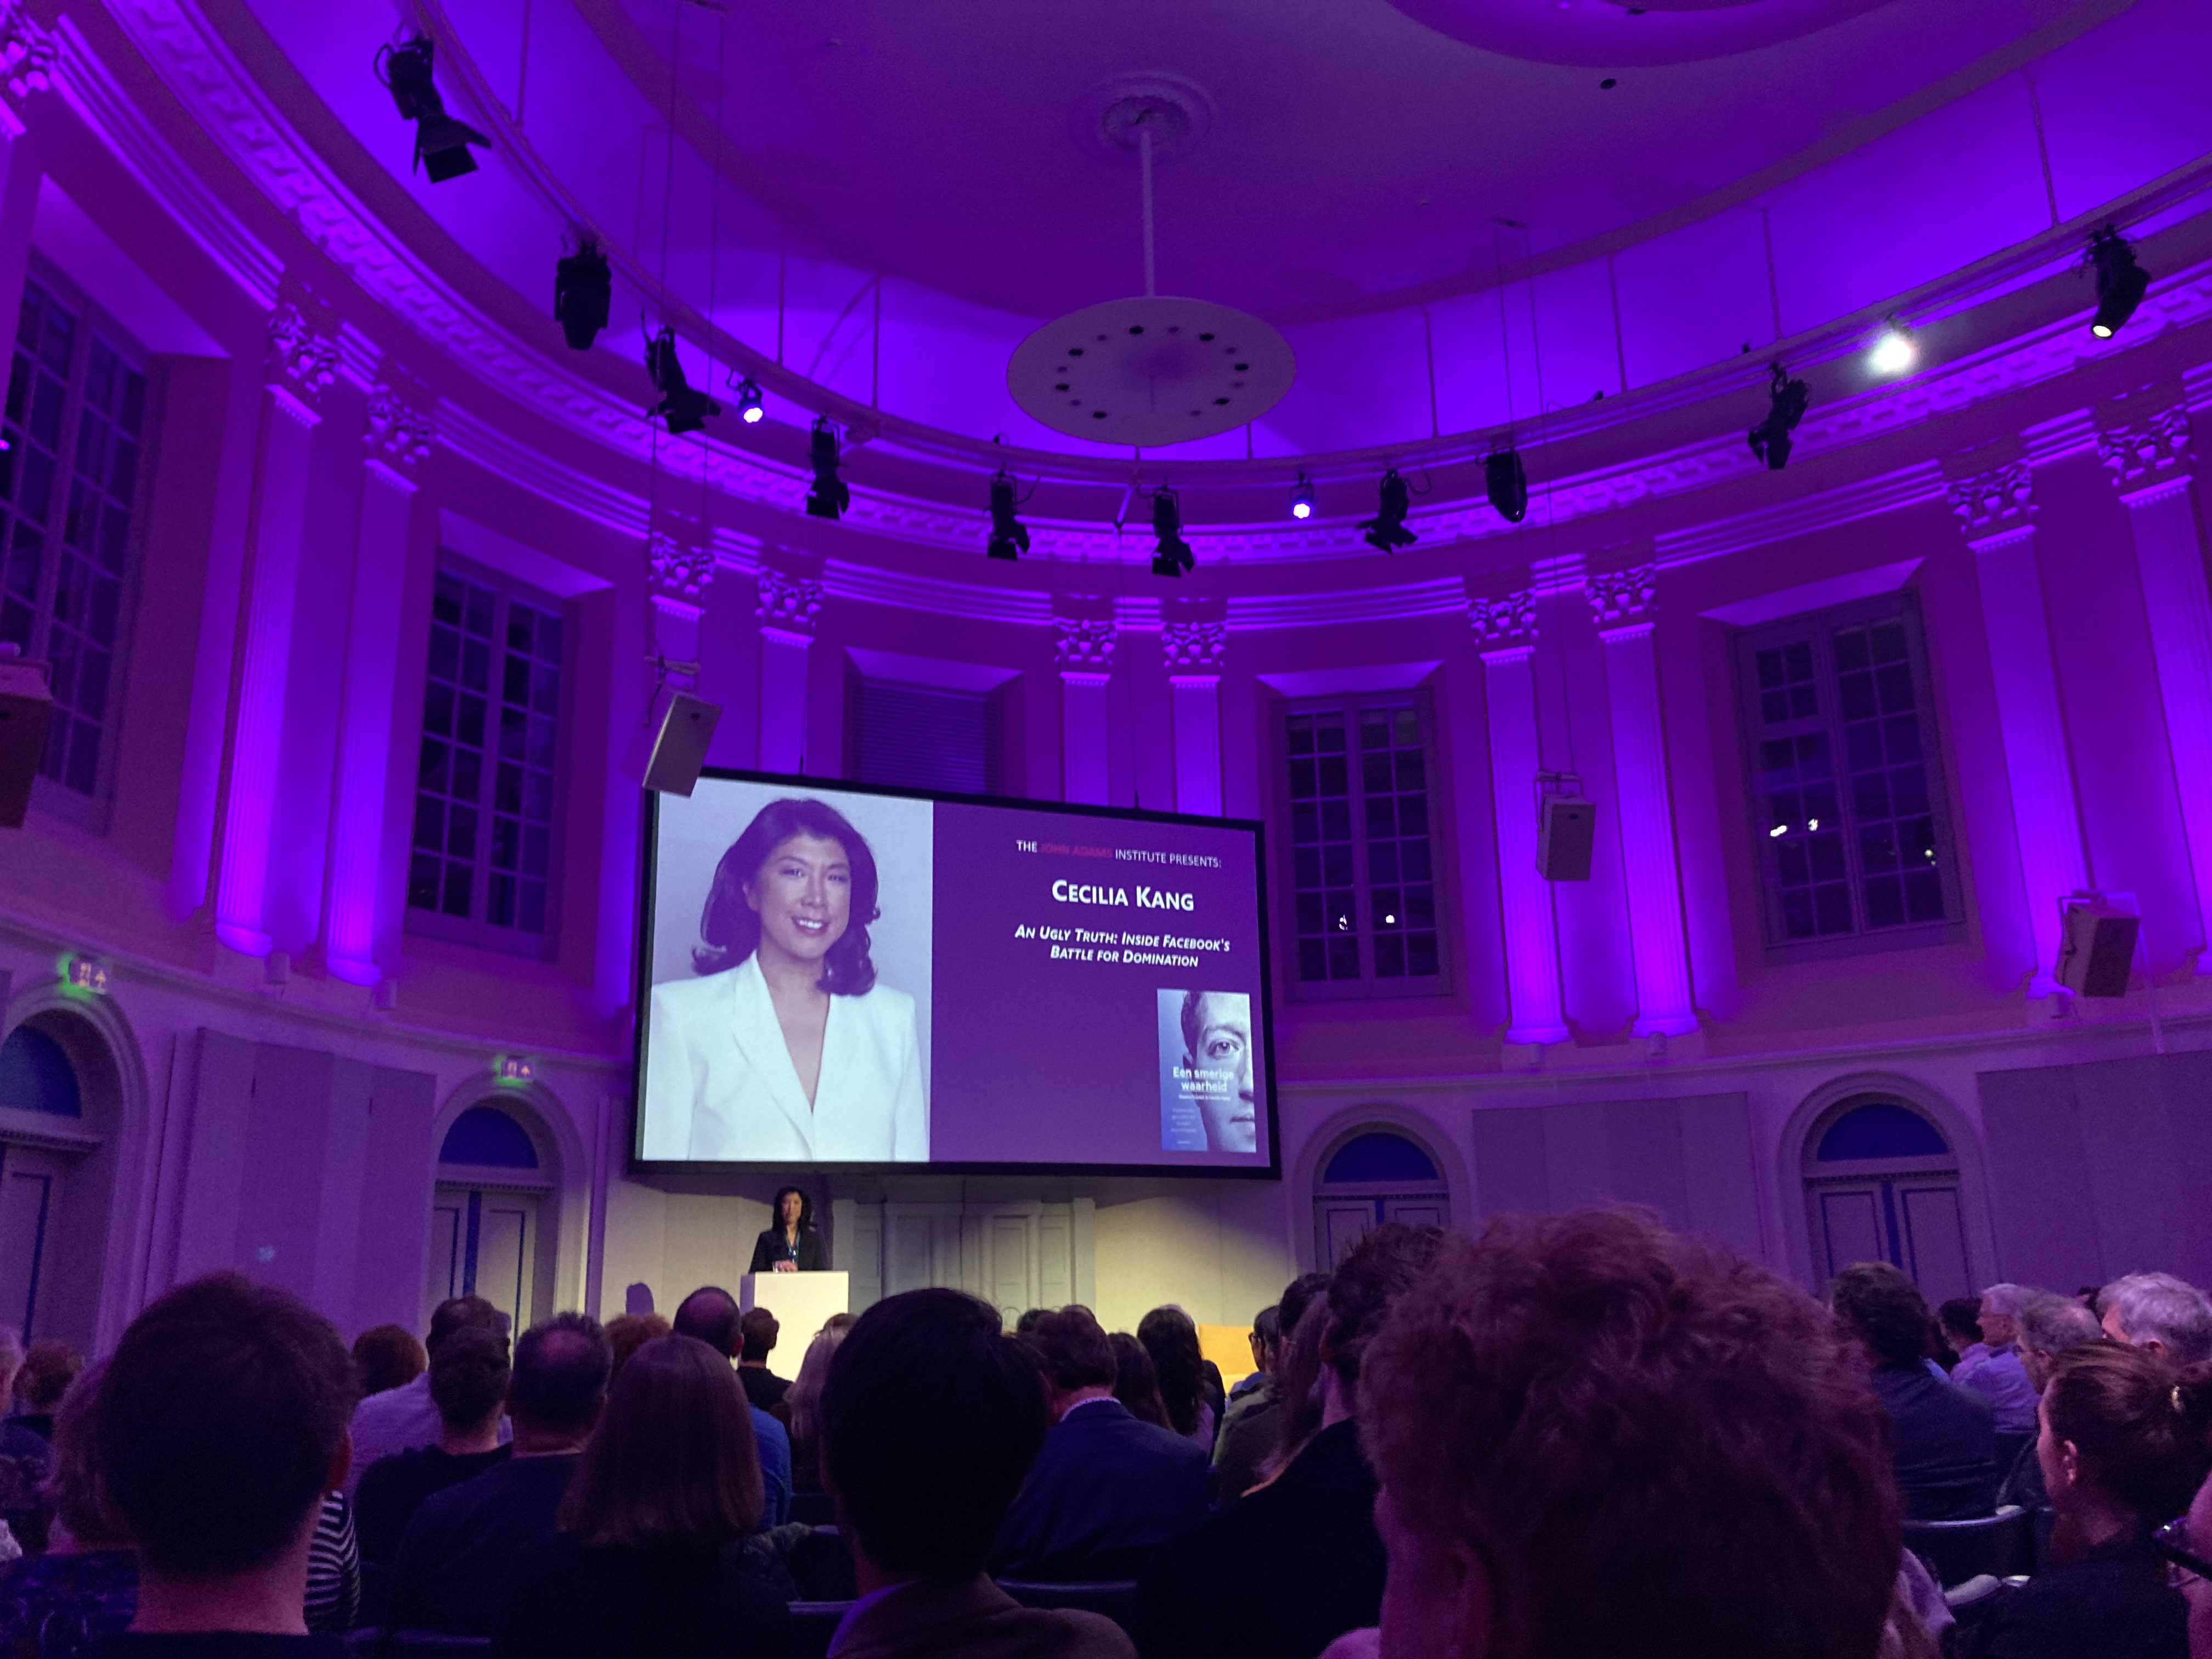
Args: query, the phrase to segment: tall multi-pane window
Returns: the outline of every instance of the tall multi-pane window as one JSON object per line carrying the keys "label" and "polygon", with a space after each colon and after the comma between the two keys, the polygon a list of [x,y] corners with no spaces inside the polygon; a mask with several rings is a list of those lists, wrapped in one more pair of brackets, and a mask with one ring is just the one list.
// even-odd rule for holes
{"label": "tall multi-pane window", "polygon": [[42,776],[86,799],[99,794],[117,709],[125,575],[149,410],[144,354],[56,279],[41,272],[25,283],[0,433],[8,446],[0,454],[0,639],[49,664],[54,706],[40,769]]}
{"label": "tall multi-pane window", "polygon": [[545,951],[550,945],[565,624],[559,602],[447,562],[436,574],[408,884],[410,925],[450,936],[527,952]]}
{"label": "tall multi-pane window", "polygon": [[1418,992],[1437,988],[1443,975],[1437,881],[1430,811],[1430,763],[1422,707],[1416,700],[1401,697],[1292,708],[1284,716],[1295,981],[1310,991]]}
{"label": "tall multi-pane window", "polygon": [[1885,934],[1901,943],[1921,931],[1941,933],[1959,914],[1917,612],[1903,597],[1808,615],[1738,635],[1738,673],[1749,759],[1753,836],[1762,871],[1766,939],[1776,946]]}

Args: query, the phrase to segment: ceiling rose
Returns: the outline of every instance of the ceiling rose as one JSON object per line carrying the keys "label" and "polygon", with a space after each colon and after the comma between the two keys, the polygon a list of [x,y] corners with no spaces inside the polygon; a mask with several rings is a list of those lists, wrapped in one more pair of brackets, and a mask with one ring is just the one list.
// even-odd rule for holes
{"label": "ceiling rose", "polygon": [[1400,12],[1451,39],[1511,58],[1541,63],[1607,68],[1690,63],[1729,56],[1792,40],[1886,4],[1890,0],[1389,0]]}

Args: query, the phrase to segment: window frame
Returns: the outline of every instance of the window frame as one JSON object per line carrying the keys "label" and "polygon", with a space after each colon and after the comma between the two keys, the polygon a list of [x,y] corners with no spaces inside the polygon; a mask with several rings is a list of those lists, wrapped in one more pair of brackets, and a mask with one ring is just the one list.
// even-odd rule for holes
{"label": "window frame", "polygon": [[[1760,942],[1768,961],[1784,963],[1958,943],[1966,936],[1966,896],[1925,630],[1916,595],[1908,588],[1732,630],[1730,637],[1731,678],[1744,787],[1744,825],[1759,911]],[[1943,917],[1876,927],[1866,921],[1865,875],[1862,868],[1834,647],[1837,632],[1893,620],[1903,623],[1921,738],[1922,762],[1944,905]],[[1777,852],[1768,835],[1760,784],[1759,746],[1766,730],[1759,707],[1756,657],[1760,649],[1809,638],[1832,753],[1852,926],[1850,933],[1792,939],[1785,931]]]}
{"label": "window frame", "polygon": [[[547,961],[558,957],[579,641],[577,606],[568,600],[441,545],[431,570],[415,720],[415,768],[407,776],[408,811],[401,898],[405,934]],[[495,648],[483,775],[479,785],[470,915],[465,919],[416,906],[410,900],[416,815],[421,794],[421,748],[431,673],[431,648],[438,577],[447,574],[494,592],[495,609],[491,635]],[[497,759],[496,733],[507,617],[516,600],[558,617],[562,622],[561,684],[555,712],[555,752],[550,789],[544,929],[536,935],[486,920],[492,871],[490,864]]]}
{"label": "window frame", "polygon": [[[1309,1002],[1450,998],[1455,992],[1456,915],[1449,866],[1449,793],[1442,772],[1435,699],[1429,685],[1400,689],[1279,698],[1273,711],[1270,793],[1274,810],[1280,976],[1286,1000]],[[1349,720],[1356,745],[1358,717],[1364,710],[1410,708],[1415,715],[1422,760],[1437,952],[1437,971],[1432,975],[1381,978],[1375,973],[1371,928],[1364,920],[1359,932],[1360,978],[1310,981],[1300,975],[1297,852],[1291,781],[1290,721],[1301,715],[1341,712]],[[1360,913],[1366,916],[1372,893],[1364,812],[1364,783],[1351,766],[1354,896]]]}
{"label": "window frame", "polygon": [[[40,553],[31,638],[24,646],[24,660],[51,663],[54,616],[88,380],[94,341],[104,343],[144,384],[136,467],[117,582],[116,612],[93,788],[87,794],[40,769],[33,777],[33,808],[93,835],[104,834],[109,823],[118,769],[142,573],[158,461],[163,384],[158,358],[53,261],[33,248],[26,270],[26,284],[40,286],[76,315],[78,337],[72,342],[58,434],[53,501]],[[0,520],[12,532],[20,454],[13,459]],[[21,315],[21,298],[9,336],[10,371]]]}
{"label": "window frame", "polygon": [[[842,717],[844,780],[934,794],[963,793],[997,796],[1005,793],[1006,737],[1006,682],[981,690],[872,674],[848,661]],[[979,790],[960,791],[904,780],[866,779],[862,771],[866,700],[872,690],[915,694],[944,699],[973,699],[981,716],[984,744],[982,786]]]}

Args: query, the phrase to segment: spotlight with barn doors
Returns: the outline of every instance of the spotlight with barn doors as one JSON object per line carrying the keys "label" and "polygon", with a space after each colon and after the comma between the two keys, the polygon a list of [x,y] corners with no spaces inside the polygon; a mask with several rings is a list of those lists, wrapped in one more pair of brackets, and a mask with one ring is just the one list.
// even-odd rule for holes
{"label": "spotlight with barn doors", "polygon": [[1292,518],[1303,521],[1311,518],[1316,509],[1316,488],[1306,473],[1302,471],[1290,496],[1290,512]]}
{"label": "spotlight with barn doors", "polygon": [[765,417],[764,395],[760,386],[748,375],[735,381],[733,385],[735,407],[740,419],[746,424],[757,424]]}
{"label": "spotlight with barn doors", "polygon": [[1358,523],[1365,542],[1384,553],[1413,544],[1418,538],[1403,523],[1410,509],[1410,488],[1401,474],[1394,467],[1387,470],[1379,484],[1378,512],[1373,518]]}
{"label": "spotlight with barn doors", "polygon": [[562,325],[568,346],[576,350],[588,349],[610,319],[612,280],[607,256],[589,237],[581,239],[577,248],[556,261],[554,315]]}
{"label": "spotlight with barn doors", "polygon": [[720,413],[720,404],[699,390],[689,386],[678,356],[673,325],[665,325],[658,335],[647,337],[645,363],[660,398],[646,410],[647,417],[662,416],[672,436],[701,430],[707,416]]}
{"label": "spotlight with barn doors", "polygon": [[1175,492],[1164,487],[1152,496],[1152,519],[1157,549],[1152,562],[1152,572],[1156,575],[1179,579],[1183,573],[1194,568],[1194,553],[1182,533],[1179,499]]}
{"label": "spotlight with barn doors", "polygon": [[2098,339],[2112,338],[2132,316],[2146,295],[2150,278],[2136,261],[2130,244],[2110,224],[2091,233],[2085,260],[2094,269],[2097,303],[2090,330]]}
{"label": "spotlight with barn doors", "polygon": [[850,489],[840,477],[841,458],[837,429],[826,416],[817,417],[810,430],[809,464],[813,480],[804,502],[806,515],[836,521],[850,503]]}
{"label": "spotlight with barn doors", "polygon": [[990,528],[987,543],[988,557],[1013,561],[1030,546],[1030,532],[1017,516],[1016,480],[1002,468],[990,480],[989,496]]}
{"label": "spotlight with barn doors", "polygon": [[1770,470],[1779,471],[1786,467],[1794,446],[1792,434],[1802,420],[1809,403],[1809,389],[1804,380],[1790,378],[1784,366],[1778,361],[1771,365],[1770,390],[1770,410],[1765,419],[1746,434],[1752,453]]}
{"label": "spotlight with barn doors", "polygon": [[477,170],[477,163],[468,147],[489,147],[490,137],[447,113],[434,79],[434,44],[426,36],[412,33],[404,40],[381,46],[374,60],[374,73],[391,93],[398,115],[417,125],[413,163],[423,170],[434,184]]}
{"label": "spotlight with barn doors", "polygon": [[1493,453],[1484,461],[1487,499],[1492,507],[1510,523],[1520,523],[1526,518],[1528,504],[1528,489],[1525,467],[1516,450],[1509,447]]}
{"label": "spotlight with barn doors", "polygon": [[1869,368],[1879,375],[1892,377],[1907,373],[1917,362],[1917,345],[1912,331],[1899,317],[1888,318],[1869,352]]}

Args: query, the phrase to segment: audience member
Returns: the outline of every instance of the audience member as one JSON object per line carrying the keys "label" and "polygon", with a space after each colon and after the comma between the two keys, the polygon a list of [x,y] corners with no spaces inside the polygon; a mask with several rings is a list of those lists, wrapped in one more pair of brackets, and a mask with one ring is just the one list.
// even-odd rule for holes
{"label": "audience member", "polygon": [[1024,1310],[1018,1318],[1015,1329],[1016,1335],[1026,1336],[1033,1333],[1038,1322],[1049,1310],[1040,1308],[1031,1308]]}
{"label": "audience member", "polygon": [[1140,1650],[1151,1659],[1310,1659],[1346,1631],[1376,1625],[1381,1609],[1386,1561],[1373,1518],[1376,1485],[1361,1453],[1355,1407],[1364,1354],[1395,1300],[1430,1269],[1444,1238],[1440,1230],[1388,1224],[1370,1232],[1349,1252],[1306,1321],[1325,1318],[1325,1402],[1322,1426],[1269,1486],[1210,1517],[1157,1553],[1140,1579],[1138,1631]]}
{"label": "audience member", "polygon": [[[44,1507],[38,1492],[48,1476],[52,1447],[46,1437],[12,1421],[0,1421],[0,1529],[11,1535],[25,1553],[35,1553],[43,1547]],[[0,1401],[11,1397],[15,1377],[27,1358],[18,1333],[12,1328],[0,1325]]]}
{"label": "audience member", "polygon": [[85,1364],[82,1355],[70,1343],[55,1339],[45,1339],[31,1343],[12,1382],[15,1413],[9,1421],[52,1442],[55,1410]]}
{"label": "audience member", "polygon": [[2173,1275],[2163,1273],[2146,1273],[2124,1276],[2105,1286],[2100,1299],[2104,1332],[2116,1340],[2161,1352],[2176,1365],[2186,1365],[2212,1360],[2212,1304],[2200,1290]]}
{"label": "audience member", "polygon": [[763,1307],[744,1312],[740,1322],[740,1344],[738,1376],[746,1399],[752,1407],[771,1413],[784,1401],[792,1382],[775,1376],[768,1368],[768,1356],[775,1349],[781,1326],[773,1313]]}
{"label": "audience member", "polygon": [[[354,1459],[345,1490],[350,1498],[366,1468],[398,1452],[437,1443],[444,1427],[429,1393],[428,1369],[407,1382],[362,1400],[349,1428]],[[427,1353],[433,1358],[446,1338],[462,1328],[484,1328],[505,1339],[510,1321],[487,1299],[471,1294],[442,1301],[433,1312],[425,1343]],[[501,1439],[510,1432],[502,1424]]]}
{"label": "audience member", "polygon": [[405,1386],[423,1374],[428,1363],[426,1346],[403,1326],[388,1322],[364,1331],[356,1339],[351,1350],[364,1399]]}
{"label": "audience member", "polygon": [[1036,1582],[1090,1582],[1133,1579],[1160,1543],[1203,1517],[1209,1504],[1206,1454],[1172,1431],[1139,1421],[1113,1395],[1117,1370],[1111,1341],[1088,1310],[1073,1306],[1043,1316],[1029,1339],[1045,1385],[1050,1426],[1018,1498],[998,1532],[990,1562],[994,1577]]}
{"label": "audience member", "polygon": [[2043,1398],[2038,1454],[2057,1516],[2051,1562],[1976,1622],[1967,1643],[1970,1659],[2185,1659],[2189,1605],[2171,1583],[2153,1531],[2184,1509],[2212,1467],[2205,1439],[2212,1425],[2212,1365],[2177,1366],[2167,1354],[2152,1347],[2101,1344],[2076,1347],[2056,1358]]}
{"label": "audience member", "polygon": [[[2014,1316],[2017,1347],[2028,1382],[2039,1395],[2046,1387],[2055,1359],[2061,1352],[2106,1340],[2096,1315],[2075,1298],[2039,1291],[2021,1303]],[[2034,1440],[2018,1454],[1999,1486],[1998,1506],[2011,1504],[2032,1510],[2048,1510],[2050,1503]]]}
{"label": "audience member", "polygon": [[1316,1297],[1324,1294],[1329,1279],[1327,1274],[1310,1273],[1291,1283],[1274,1310],[1266,1374],[1261,1386],[1231,1406],[1216,1445],[1213,1495],[1218,1504],[1231,1503],[1259,1482],[1264,1466],[1279,1444],[1282,1419],[1282,1386],[1289,1337]]}
{"label": "audience member", "polygon": [[356,1494],[356,1523],[362,1557],[380,1565],[395,1562],[407,1524],[429,1496],[470,1480],[510,1456],[511,1448],[501,1445],[498,1436],[510,1379],[507,1345],[502,1338],[479,1328],[467,1328],[447,1338],[429,1367],[430,1389],[442,1423],[439,1443],[381,1460],[362,1475]]}
{"label": "audience member", "polygon": [[[680,1304],[673,1322],[673,1333],[701,1340],[734,1365],[741,1348],[741,1316],[735,1298],[720,1287],[707,1286],[696,1291]],[[787,1429],[768,1413],[749,1401],[764,1492],[764,1525],[779,1526],[788,1522],[793,1480],[792,1450]]]}
{"label": "audience member", "polygon": [[1980,1301],[1977,1297],[1947,1299],[1937,1310],[1938,1331],[1953,1351],[1953,1362],[1948,1368],[1956,1380],[1956,1367],[1980,1361],[1989,1352],[1978,1319]]}
{"label": "audience member", "polygon": [[1437,1655],[1603,1656],[1603,1659],[1870,1659],[1899,1583],[1900,1516],[1887,1471],[1883,1413],[1843,1334],[1803,1294],[1759,1267],[1630,1214],[1588,1212],[1447,1240],[1434,1270],[1395,1302],[1362,1360],[1358,1418],[1382,1488],[1376,1514],[1389,1557],[1379,1646],[1392,1659]]}
{"label": "audience member", "polygon": [[612,1378],[618,1379],[629,1358],[646,1343],[670,1334],[672,1328],[670,1320],[657,1313],[621,1315],[608,1322],[605,1327],[612,1355]]}
{"label": "audience member", "polygon": [[1136,1336],[1152,1358],[1172,1430],[1191,1441],[1211,1457],[1217,1419],[1214,1407],[1207,1401],[1204,1361],[1195,1324],[1183,1310],[1171,1305],[1153,1309],[1139,1322]]}
{"label": "audience member", "polygon": [[2009,1470],[2037,1437],[2037,1391],[2027,1378],[2016,1342],[2019,1310],[2039,1291],[2014,1284],[1997,1284],[1984,1289],[1975,1311],[1974,1328],[1982,1333],[1978,1353],[1963,1356],[1949,1380],[1981,1394],[1991,1403],[1999,1475]]}
{"label": "audience member", "polygon": [[1163,1429],[1171,1429],[1168,1410],[1161,1394],[1158,1373],[1149,1352],[1135,1336],[1127,1333],[1113,1333],[1109,1338],[1115,1364],[1115,1397],[1138,1421]]}
{"label": "audience member", "polygon": [[832,1358],[852,1325],[854,1316],[843,1315],[834,1316],[812,1339],[784,1401],[792,1455],[793,1490],[817,1492],[823,1489],[819,1458],[820,1402]]}
{"label": "audience member", "polygon": [[750,1413],[725,1358],[696,1338],[672,1334],[641,1346],[617,1382],[559,1510],[560,1532],[526,1553],[508,1581],[494,1630],[493,1653],[520,1659],[595,1659],[617,1654],[652,1655],[657,1659],[782,1658],[789,1620],[783,1600],[747,1570],[741,1542],[760,1522],[763,1490]]}
{"label": "audience member", "polygon": [[326,1492],[310,1547],[305,1604],[306,1624],[310,1632],[340,1632],[358,1626],[362,1597],[362,1563],[350,1502],[343,1491]]}
{"label": "audience member", "polygon": [[585,1316],[571,1312],[534,1326],[515,1344],[506,1404],[514,1425],[511,1458],[424,1500],[402,1535],[385,1617],[390,1626],[474,1636],[489,1635],[501,1593],[516,1560],[556,1530],[556,1514],[586,1443],[604,1406],[611,1370],[611,1350],[599,1325]]}
{"label": "audience member", "polygon": [[104,1364],[94,1364],[71,1384],[54,1415],[52,1476],[47,1491],[54,1510],[46,1552],[29,1558],[0,1578],[0,1654],[38,1659],[76,1659],[129,1626],[136,1611],[138,1583],[137,1559],[120,1527],[102,1504],[92,1429]]}
{"label": "audience member", "polygon": [[915,1659],[958,1653],[964,1659],[1129,1659],[1129,1640],[1109,1620],[1088,1613],[1022,1607],[983,1574],[993,1540],[1047,1433],[1047,1406],[1029,1351],[1002,1333],[1000,1313],[981,1301],[950,1289],[924,1289],[888,1297],[863,1313],[835,1354],[821,1408],[824,1465],[862,1593],[832,1642],[837,1659]]}
{"label": "audience member", "polygon": [[1990,1515],[1994,1510],[1997,1476],[1992,1408],[1984,1395],[1931,1374],[1923,1364],[1929,1315],[1921,1293],[1899,1269],[1886,1262],[1853,1264],[1837,1275],[1829,1290],[1829,1303],[1841,1327],[1863,1346],[1871,1366],[1871,1382],[1890,1419],[1893,1469],[1909,1519],[1953,1520]]}
{"label": "audience member", "polygon": [[1279,1304],[1262,1309],[1255,1316],[1247,1339],[1252,1358],[1252,1369],[1228,1391],[1216,1443],[1245,1406],[1267,1395],[1271,1372],[1281,1349],[1280,1312]]}
{"label": "audience member", "polygon": [[138,1654],[196,1659],[292,1659],[338,1652],[334,1638],[310,1637],[306,1622],[309,1556],[327,1495],[343,1481],[356,1384],[351,1358],[335,1328],[289,1293],[223,1273],[190,1283],[155,1300],[131,1323],[106,1365],[94,1407],[93,1458],[102,1509],[133,1542],[140,1562],[137,1603],[131,1627],[97,1650],[115,1659]]}

